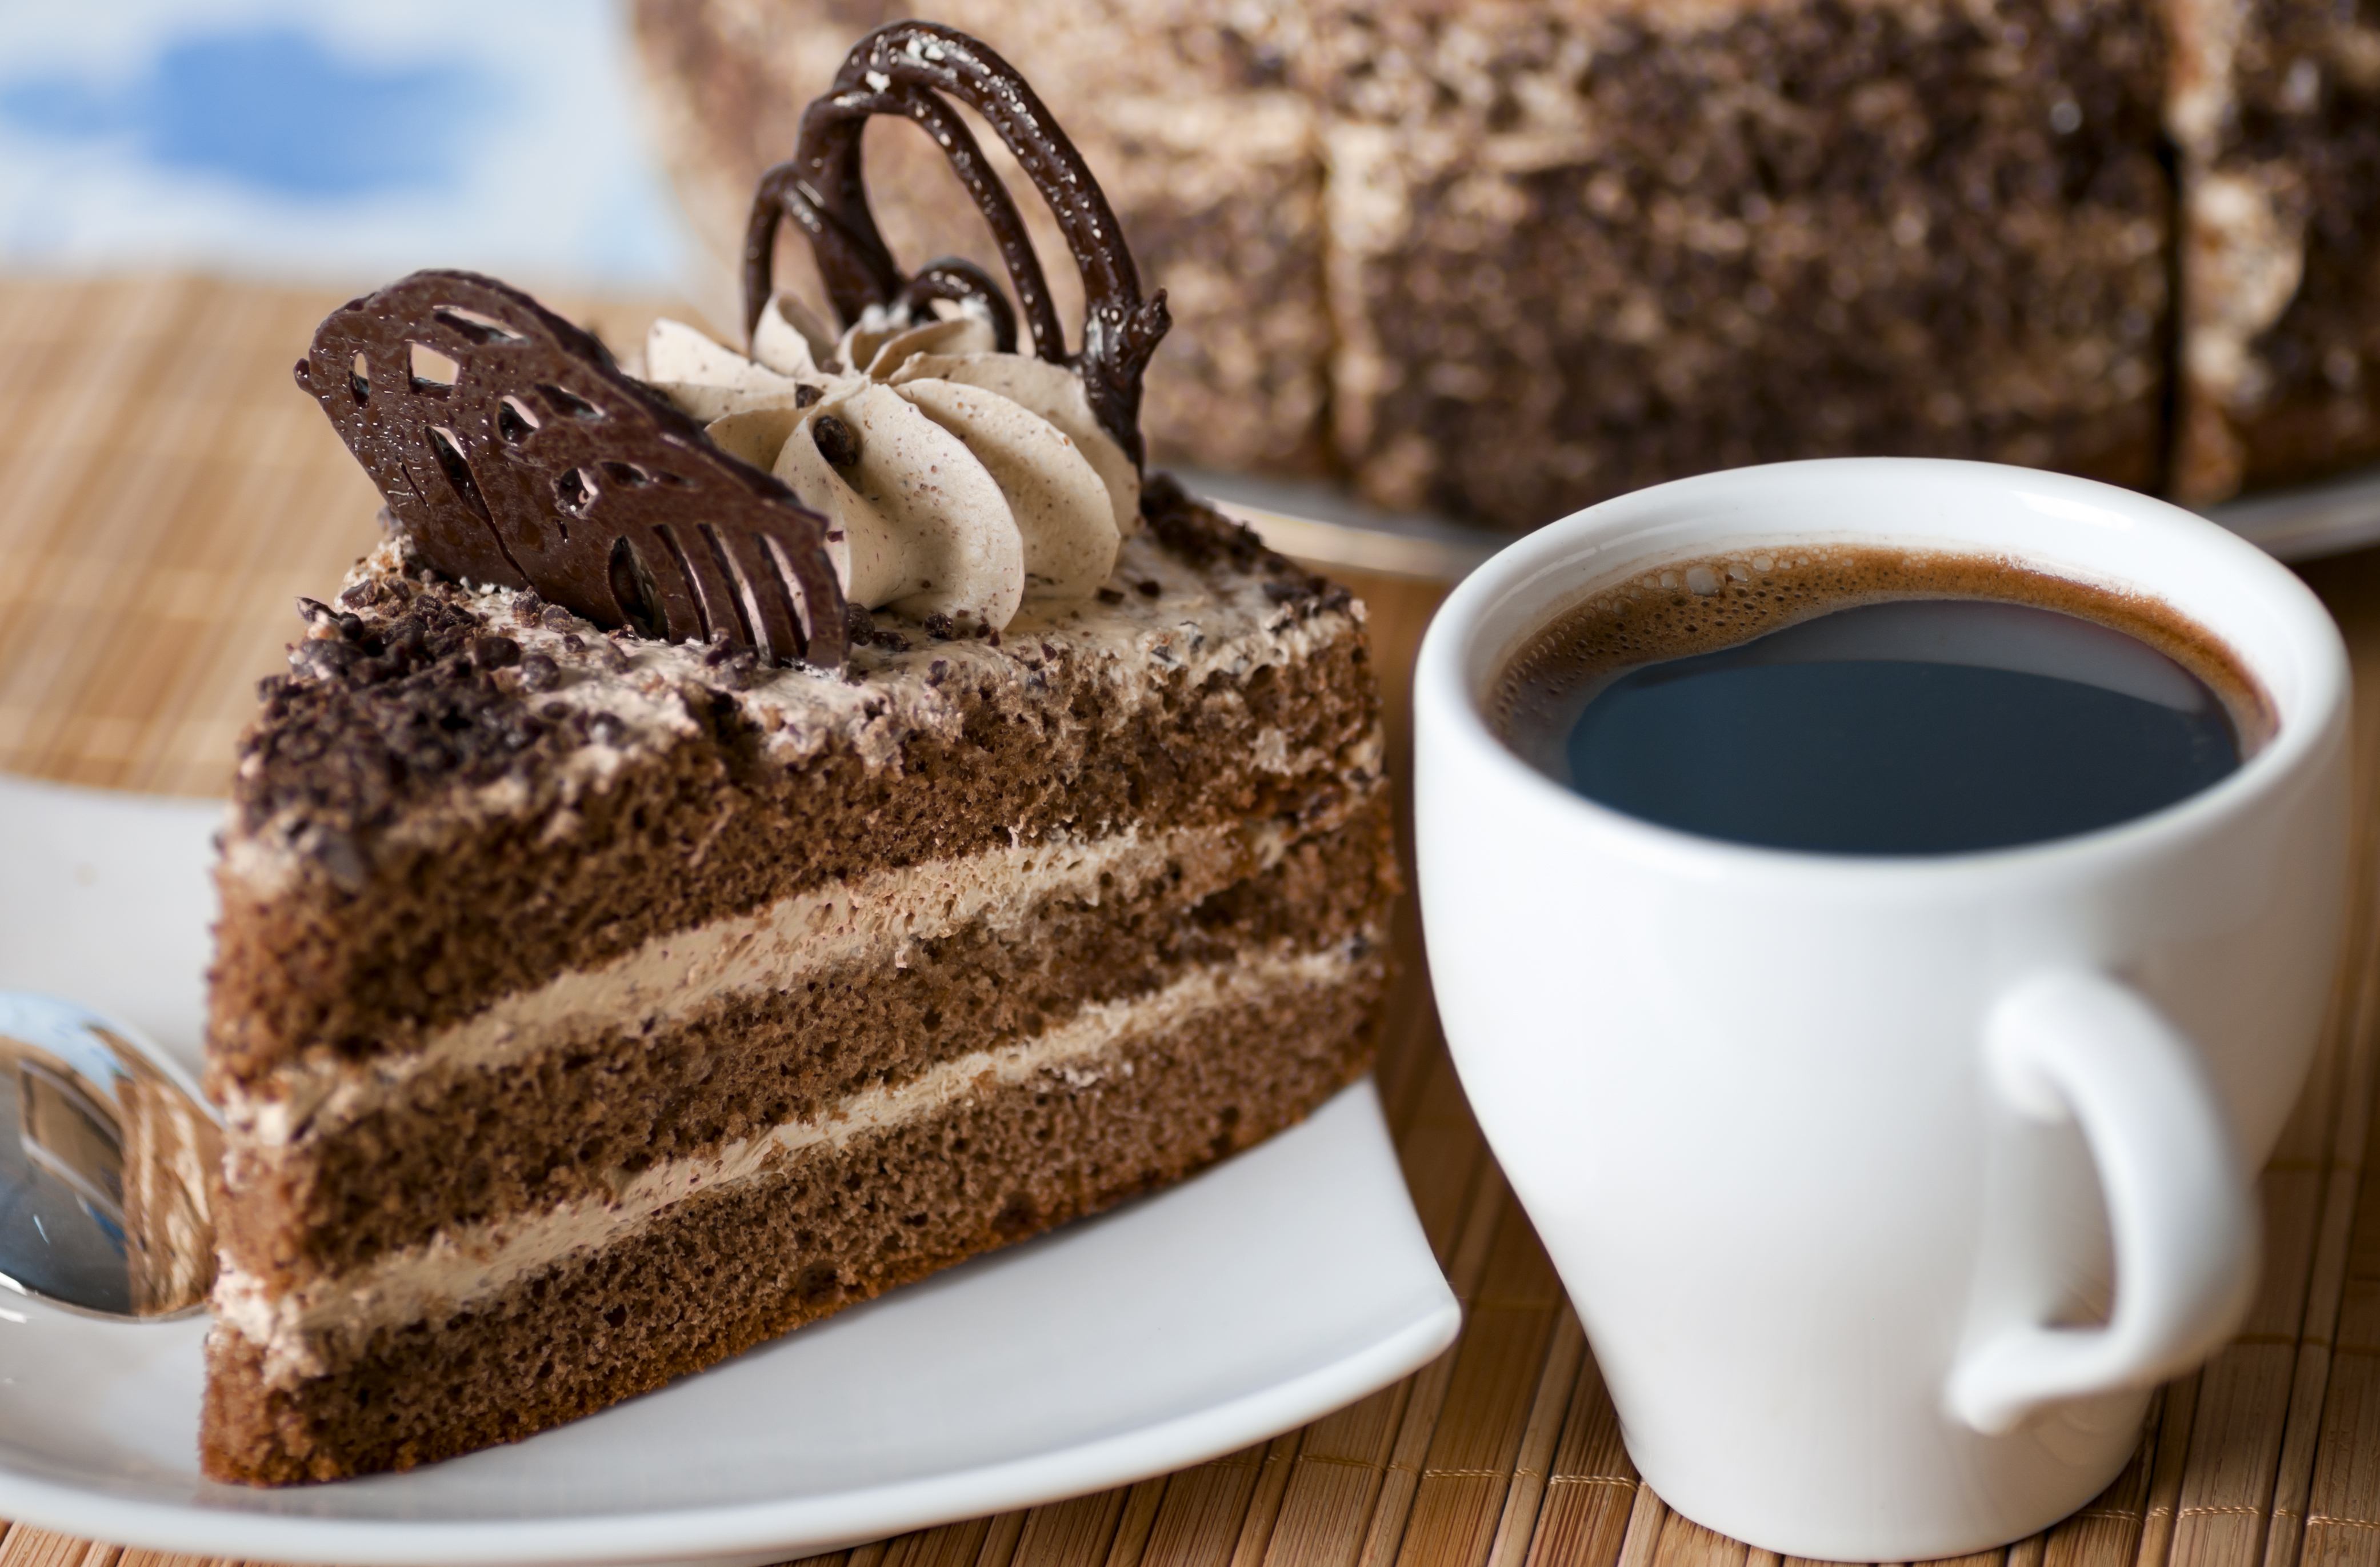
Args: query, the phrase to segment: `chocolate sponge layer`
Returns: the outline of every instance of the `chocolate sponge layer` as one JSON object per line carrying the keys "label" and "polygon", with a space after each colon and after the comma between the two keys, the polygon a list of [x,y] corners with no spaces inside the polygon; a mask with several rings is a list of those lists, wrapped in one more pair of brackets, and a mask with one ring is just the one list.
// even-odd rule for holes
{"label": "chocolate sponge layer", "polygon": [[597,1191],[607,1174],[704,1153],[795,1121],[818,1121],[848,1094],[909,1080],[940,1063],[1024,1041],[1063,1023],[1087,1004],[1146,996],[1196,968],[1258,953],[1362,951],[1383,939],[1390,844],[1385,794],[1354,825],[1297,845],[1273,869],[1192,902],[1161,879],[1131,904],[1052,902],[1019,929],[996,932],[978,926],[917,947],[899,968],[888,963],[847,965],[792,979],[780,991],[735,995],[650,1035],[607,1027],[557,1039],[521,1062],[428,1071],[409,1080],[402,1100],[301,1137],[272,1158],[236,1148],[228,1173],[238,1197],[223,1229],[227,1257],[274,1288],[360,1266],[392,1249],[424,1242],[444,1226],[544,1209]]}
{"label": "chocolate sponge layer", "polygon": [[572,1257],[446,1319],[377,1330],[321,1376],[285,1388],[267,1382],[261,1348],[222,1323],[212,1337],[200,1447],[206,1473],[219,1479],[278,1485],[404,1468],[532,1434],[707,1367],[773,1336],[957,1261],[1183,1178],[1301,1119],[1366,1064],[1386,957],[1376,953],[1338,986],[1305,988],[1197,1017],[1177,1033],[1134,1039],[1073,1082],[1053,1074],[964,1099],[945,1112],[799,1156],[767,1176],[678,1204],[619,1244]]}

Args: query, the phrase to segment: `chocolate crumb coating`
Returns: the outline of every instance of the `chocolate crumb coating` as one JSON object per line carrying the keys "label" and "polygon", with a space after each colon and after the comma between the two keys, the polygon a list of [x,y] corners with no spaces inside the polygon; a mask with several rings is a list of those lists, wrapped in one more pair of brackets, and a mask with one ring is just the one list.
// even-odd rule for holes
{"label": "chocolate crumb coating", "polygon": [[1296,70],[1327,110],[1337,351],[1331,374],[1338,451],[1360,490],[1387,506],[1432,506],[1512,529],[1534,527],[1603,497],[1694,471],[1786,458],[1856,454],[1973,457],[2046,467],[2144,488],[2158,482],[2171,184],[2157,156],[2163,39],[2145,7],[2010,0],[1988,10],[1827,0],[1685,6],[1488,0],[1457,8],[1326,3]]}
{"label": "chocolate crumb coating", "polygon": [[444,786],[487,784],[590,739],[585,720],[557,723],[533,713],[513,683],[498,683],[494,673],[520,662],[518,643],[485,633],[481,619],[464,611],[453,590],[395,578],[365,581],[359,599],[393,612],[370,623],[350,613],[333,624],[334,636],[309,639],[291,650],[292,675],[270,676],[259,687],[263,709],[243,741],[235,796],[243,828],[254,832],[277,813],[295,812],[308,820],[307,851],[319,856],[332,880],[360,887],[365,869],[356,844],[359,835],[387,827],[403,806]]}
{"label": "chocolate crumb coating", "polygon": [[2173,492],[2192,504],[2323,478],[2380,459],[2380,0],[2168,0],[2175,40],[2169,126],[2181,150],[2185,237],[2181,252],[2186,329]]}

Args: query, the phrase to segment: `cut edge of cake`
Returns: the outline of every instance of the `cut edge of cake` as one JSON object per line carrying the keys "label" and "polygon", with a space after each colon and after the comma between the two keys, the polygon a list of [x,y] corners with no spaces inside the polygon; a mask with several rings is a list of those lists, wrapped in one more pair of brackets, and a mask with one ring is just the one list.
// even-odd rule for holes
{"label": "cut edge of cake", "polygon": [[[1157,480],[1145,530],[1092,603],[970,638],[880,630],[841,674],[759,668],[706,649],[609,637],[530,596],[425,579],[395,540],[358,571],[273,698],[309,760],[280,759],[270,723],[248,743],[239,816],[226,841],[212,1083],[233,1123],[202,1452],[214,1476],[271,1485],[410,1466],[571,1419],[941,1267],[1185,1176],[1302,1118],[1366,1066],[1388,973],[1388,914],[1398,886],[1361,605]],[[783,831],[814,780],[882,784],[869,801],[892,828],[757,879],[722,862],[712,919],[568,952],[570,920],[520,917],[513,954],[550,952],[545,968],[476,987],[434,930],[435,877],[558,845],[601,867],[606,797],[680,798],[696,831],[751,812]],[[1062,829],[1048,808],[990,834],[941,821],[965,853],[923,856],[899,796],[927,818],[962,749],[1019,772],[1036,708],[1085,714],[1062,765],[1142,779],[1165,817],[1117,813]],[[309,702],[335,709],[370,776],[406,766],[395,741],[452,710],[499,734],[530,718],[541,732],[498,765],[464,757],[395,798],[312,776],[330,733],[287,716]],[[336,980],[331,1029],[314,980],[443,974],[449,997],[376,1031]],[[439,621],[407,671],[379,670],[404,625]],[[368,906],[381,877],[433,893],[384,919]],[[721,1237],[738,1233],[777,1261],[739,1275]],[[931,1039],[893,1036],[933,1013],[929,986],[946,998]],[[546,873],[533,869],[497,906],[518,913]],[[813,1047],[832,1038],[847,1055],[843,1072],[821,1069]],[[714,1295],[699,1314],[664,1308],[674,1291]],[[817,979],[841,999],[777,1006]]]}

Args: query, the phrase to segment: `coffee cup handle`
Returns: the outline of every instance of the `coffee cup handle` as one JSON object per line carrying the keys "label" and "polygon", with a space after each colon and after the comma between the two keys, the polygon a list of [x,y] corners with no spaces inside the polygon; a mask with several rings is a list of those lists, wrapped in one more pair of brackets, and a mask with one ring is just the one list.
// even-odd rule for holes
{"label": "coffee cup handle", "polygon": [[2111,1317],[2104,1327],[2067,1328],[2030,1323],[1999,1331],[1966,1351],[1953,1368],[1946,1392],[1954,1415],[1985,1435],[2006,1433],[2046,1404],[2079,1396],[2147,1387],[2192,1367],[2221,1345],[2245,1313],[2256,1282],[2257,1222],[2249,1186],[2216,1099],[2193,1044],[2137,991],[2098,972],[2063,969],[2028,978],[2002,996],[1985,1018],[1983,1041],[1987,1081],[2010,1108],[2040,1123],[2077,1122],[2098,1170],[2112,1230],[2118,1289]]}

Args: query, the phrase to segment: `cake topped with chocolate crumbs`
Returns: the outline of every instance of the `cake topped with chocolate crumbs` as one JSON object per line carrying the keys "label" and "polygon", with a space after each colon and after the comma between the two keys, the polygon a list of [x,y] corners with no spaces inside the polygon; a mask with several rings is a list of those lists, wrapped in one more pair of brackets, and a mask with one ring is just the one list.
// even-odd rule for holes
{"label": "cake topped with chocolate crumbs", "polygon": [[[943,27],[901,22],[859,43],[755,204],[750,341],[736,348],[666,322],[625,366],[522,293],[469,273],[419,273],[326,320],[298,376],[383,489],[388,536],[334,594],[299,601],[305,631],[247,735],[217,881],[224,899],[210,1010],[210,1083],[229,1122],[201,1454],[211,1476],[259,1485],[325,1480],[438,1460],[575,1419],[944,1266],[1191,1174],[1304,1117],[1367,1064],[1397,881],[1363,606],[1139,464],[1138,380],[1166,325],[1162,297],[1144,299],[1104,196],[1030,91],[990,48]],[[866,221],[857,126],[885,114],[946,135],[965,103],[1039,170],[1087,278],[1091,317],[1070,352],[1005,190],[970,186],[1010,248],[1012,302],[980,269],[945,261],[905,274]],[[771,285],[771,249],[783,223],[817,239],[838,333]]]}

